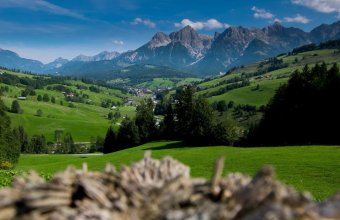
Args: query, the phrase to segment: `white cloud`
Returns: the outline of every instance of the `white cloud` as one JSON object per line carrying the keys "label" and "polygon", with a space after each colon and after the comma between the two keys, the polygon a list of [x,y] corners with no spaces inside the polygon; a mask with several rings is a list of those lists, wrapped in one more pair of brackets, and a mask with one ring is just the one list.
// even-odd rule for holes
{"label": "white cloud", "polygon": [[307,18],[299,14],[298,14],[294,17],[286,17],[285,16],[284,21],[288,22],[299,23],[306,24],[310,22],[311,21]]}
{"label": "white cloud", "polygon": [[24,0],[0,0],[0,8],[22,8],[30,10],[39,11],[43,11],[54,14],[66,16],[81,19],[88,20],[83,15],[65,8],[59,6],[48,2],[44,0],[28,0],[30,1]]}
{"label": "white cloud", "polygon": [[314,9],[320,12],[327,13],[337,12],[340,11],[340,1],[338,0],[292,0],[292,3],[295,4],[306,6],[310,8]]}
{"label": "white cloud", "polygon": [[124,42],[121,40],[113,40],[113,43],[117,45],[121,45],[120,46],[124,45]]}
{"label": "white cloud", "polygon": [[276,18],[275,17],[274,22],[278,22],[281,23],[283,21],[280,19]]}
{"label": "white cloud", "polygon": [[338,16],[340,16],[340,0],[292,0],[290,1],[294,4],[305,6],[309,8],[313,9],[319,12],[326,13],[338,13]]}
{"label": "white cloud", "polygon": [[150,28],[155,28],[156,26],[156,24],[149,19],[135,18],[133,22],[132,22],[129,24],[135,25],[142,24]]}
{"label": "white cloud", "polygon": [[252,11],[256,12],[254,13],[254,17],[256,18],[271,19],[275,17],[275,15],[274,15],[268,11],[264,9],[256,8],[258,7],[254,6],[252,7]]}
{"label": "white cloud", "polygon": [[175,27],[184,27],[188,25],[192,27],[193,29],[198,30],[204,29],[211,30],[215,29],[226,28],[230,27],[230,25],[225,23],[222,23],[215,19],[209,19],[206,21],[199,21],[195,22],[190,20],[191,19],[184,19],[179,23],[175,23]]}

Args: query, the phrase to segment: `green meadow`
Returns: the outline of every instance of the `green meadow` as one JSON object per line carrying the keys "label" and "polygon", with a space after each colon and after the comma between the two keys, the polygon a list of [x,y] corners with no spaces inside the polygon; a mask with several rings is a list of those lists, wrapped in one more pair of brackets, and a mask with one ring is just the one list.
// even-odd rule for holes
{"label": "green meadow", "polygon": [[[287,82],[291,73],[298,69],[301,70],[306,65],[313,65],[325,61],[328,66],[330,66],[334,63],[340,64],[340,54],[336,53],[334,49],[326,49],[322,50],[318,50],[305,52],[294,55],[286,55],[278,57],[278,58],[283,60],[284,63],[288,64],[288,67],[283,68],[265,73],[261,76],[255,76],[250,78],[250,85],[248,86],[231,90],[219,95],[213,96],[207,96],[210,103],[223,100],[227,102],[232,101],[237,104],[245,105],[245,104],[257,106],[266,105],[273,96],[279,86]],[[215,92],[229,84],[225,83],[218,85],[218,84],[230,79],[241,76],[243,74],[250,74],[258,71],[260,61],[232,71],[229,74],[213,78],[213,79],[197,84],[202,89],[195,94],[202,95],[211,92]],[[255,90],[257,85],[261,86],[259,90]]]}
{"label": "green meadow", "polygon": [[190,147],[180,142],[159,141],[150,143],[105,155],[90,156],[86,155],[81,156],[77,155],[21,155],[19,162],[14,171],[4,171],[0,172],[0,176],[2,180],[2,185],[8,185],[12,175],[31,170],[35,170],[47,177],[58,171],[65,169],[68,165],[73,165],[80,168],[83,163],[87,163],[90,170],[103,170],[106,163],[111,163],[119,169],[123,165],[129,165],[133,162],[142,158],[145,150],[151,150],[153,158],[160,158],[169,155],[191,167],[191,174],[195,177],[200,177],[211,178],[213,169],[214,161],[222,155],[226,157],[224,173],[225,175],[231,172],[241,172],[253,176],[258,170],[267,165],[273,165],[276,170],[278,179],[285,183],[293,186],[300,191],[310,191],[316,200],[321,200],[335,193],[340,187],[340,168],[339,164],[340,152],[340,146],[298,146],[242,148],[220,146]]}
{"label": "green meadow", "polygon": [[[121,93],[121,91],[99,87],[101,92],[97,93],[87,90],[83,90],[77,89],[76,85],[90,86],[79,81],[68,80],[71,86],[65,86],[75,91],[89,95],[90,104],[80,103],[73,102],[74,107],[69,107],[69,103],[65,99],[62,93],[54,90],[40,89],[35,90],[36,96],[28,96],[26,100],[19,100],[20,107],[24,110],[22,114],[7,113],[11,119],[13,128],[22,125],[30,136],[37,134],[44,134],[48,141],[54,141],[54,130],[62,130],[65,132],[71,132],[73,139],[77,142],[89,142],[93,137],[105,135],[107,129],[110,125],[117,126],[106,118],[108,114],[112,109],[100,107],[101,102],[109,99],[116,102],[122,102],[123,97],[131,95]],[[11,86],[0,83],[0,86],[9,86],[10,92],[4,94],[1,98],[9,109],[13,100],[16,100],[15,96],[20,96],[21,91],[26,88],[22,85]],[[129,106],[121,106],[118,108],[122,118],[125,116],[132,117],[135,113],[135,107]],[[42,96],[47,93],[50,99],[55,96],[55,103],[50,102],[37,101],[38,94]],[[42,110],[43,113],[41,117],[35,116],[38,109]],[[22,78],[27,74],[15,73]],[[122,120],[121,117],[118,122]]]}

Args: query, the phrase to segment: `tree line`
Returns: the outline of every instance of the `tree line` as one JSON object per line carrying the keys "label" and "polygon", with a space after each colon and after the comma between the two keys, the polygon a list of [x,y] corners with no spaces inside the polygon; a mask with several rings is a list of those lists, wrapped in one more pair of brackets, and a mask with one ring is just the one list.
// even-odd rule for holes
{"label": "tree line", "polygon": [[15,131],[11,128],[11,121],[9,117],[7,116],[6,111],[7,110],[2,100],[0,98],[0,153],[0,169],[9,168],[11,168],[18,161],[20,154],[20,144],[18,139],[17,139]]}
{"label": "tree line", "polygon": [[292,74],[287,84],[281,86],[265,109],[264,116],[258,125],[252,128],[242,144],[247,146],[268,145],[285,145],[308,144],[340,144],[338,129],[340,122],[340,98],[340,75],[338,66],[335,64],[328,69],[326,63],[322,63],[310,68],[306,65],[301,71],[297,70]]}
{"label": "tree line", "polygon": [[164,120],[157,122],[155,118],[154,105],[151,99],[143,100],[137,108],[136,116],[133,118],[125,118],[118,129],[118,131],[109,126],[104,142],[104,153],[108,153],[124,149],[158,139],[182,140],[190,144],[200,145],[219,144],[232,145],[242,136],[242,130],[233,123],[224,122],[220,122],[213,113],[213,109],[206,99],[194,96],[195,90],[194,86],[187,85],[178,89],[174,98],[164,101],[163,106]]}

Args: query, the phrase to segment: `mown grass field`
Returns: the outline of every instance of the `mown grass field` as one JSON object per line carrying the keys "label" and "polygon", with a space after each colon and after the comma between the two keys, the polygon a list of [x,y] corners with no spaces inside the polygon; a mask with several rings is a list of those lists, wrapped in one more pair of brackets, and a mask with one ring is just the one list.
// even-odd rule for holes
{"label": "mown grass field", "polygon": [[[127,165],[142,158],[145,150],[152,150],[153,157],[160,158],[169,155],[190,166],[192,176],[210,178],[212,174],[213,166],[215,160],[222,155],[226,156],[225,167],[225,174],[232,172],[240,172],[253,175],[262,167],[266,165],[273,165],[276,169],[279,179],[287,184],[292,185],[301,191],[310,191],[316,200],[321,200],[340,190],[340,168],[339,164],[340,152],[340,146],[300,146],[278,147],[241,148],[221,146],[193,147],[189,147],[180,142],[171,142],[163,141],[150,143],[133,148],[106,155],[98,156],[47,155],[22,155],[13,173],[20,173],[33,169],[47,176],[64,169],[69,165],[74,165],[80,169],[82,163],[86,162],[91,170],[102,170],[107,162],[112,163],[119,169],[123,164]],[[4,185],[10,181],[11,174],[0,172],[0,176]]]}

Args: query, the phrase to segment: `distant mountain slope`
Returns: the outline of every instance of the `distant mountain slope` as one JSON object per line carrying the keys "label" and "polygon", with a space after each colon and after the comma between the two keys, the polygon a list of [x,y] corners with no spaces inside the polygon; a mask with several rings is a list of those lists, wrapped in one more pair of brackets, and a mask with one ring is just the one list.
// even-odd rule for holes
{"label": "distant mountain slope", "polygon": [[334,23],[329,25],[325,24],[323,24],[317,27],[310,32],[310,34],[311,38],[314,43],[318,43],[330,40],[333,40],[340,39],[340,21]]}
{"label": "distant mountain slope", "polygon": [[[74,58],[70,61],[66,59],[60,57],[53,61],[47,64],[43,64],[42,62],[35,60],[23,58],[14,52],[8,50],[4,50],[0,48],[0,66],[12,69],[16,69],[36,73],[47,73],[54,74],[60,72],[64,72],[68,74],[73,74],[78,75],[82,73],[84,69],[88,69],[96,71],[108,70],[105,66],[101,67],[95,62],[112,60],[119,56],[119,52],[111,52],[105,51],[93,56],[80,55]],[[88,65],[84,63],[94,62]],[[103,62],[104,65],[107,62]]]}
{"label": "distant mountain slope", "polygon": [[[199,87],[197,94],[206,98],[211,102],[220,101],[233,102],[237,105],[253,105],[259,107],[262,105],[266,105],[272,97],[279,86],[286,82],[295,69],[302,69],[306,65],[313,66],[317,63],[326,62],[329,68],[336,62],[340,67],[340,40],[337,40],[307,48],[303,47],[294,49],[293,52],[273,58],[263,60],[260,62],[255,62],[243,67],[234,68],[224,75],[207,79],[196,85]],[[242,85],[241,82],[250,82]],[[262,44],[260,41],[256,43]]]}
{"label": "distant mountain slope", "polygon": [[280,23],[276,22],[268,27],[260,28],[230,27],[221,33],[215,33],[214,37],[204,36],[199,34],[191,27],[187,26],[177,32],[173,32],[168,35],[161,32],[156,33],[148,43],[135,50],[124,53],[112,60],[115,66],[123,65],[146,64],[165,66],[200,75],[215,75],[221,72],[224,72],[233,67],[247,64],[290,51],[295,48],[304,45],[312,43],[317,43],[340,38],[340,21],[329,25],[321,25],[308,33],[300,29],[292,27],[284,27]]}
{"label": "distant mountain slope", "polygon": [[[247,64],[290,51],[295,48],[304,45],[312,43],[318,43],[330,40],[340,39],[340,21],[329,25],[324,24],[317,27],[310,32],[305,32],[300,29],[292,27],[285,27],[277,22],[269,26],[261,28],[230,27],[221,33],[215,33],[214,37],[205,36],[198,33],[191,27],[187,26],[178,31],[167,34],[160,32],[156,33],[149,42],[134,50],[120,54],[116,52],[109,52],[105,51],[94,56],[90,56],[80,55],[68,62],[59,59],[49,64],[45,65],[37,61],[20,58],[13,53],[9,58],[0,59],[0,65],[10,68],[17,68],[34,72],[57,73],[67,75],[84,75],[95,74],[108,76],[110,71],[113,78],[115,75],[115,71],[131,65],[151,64],[157,66],[164,66],[204,76],[213,75],[224,72],[233,67]],[[0,57],[8,57],[3,49],[0,53]]]}
{"label": "distant mountain slope", "polygon": [[205,36],[199,35],[194,29],[189,26],[187,26],[177,32],[174,32],[169,35],[160,32],[155,34],[151,40],[151,41],[134,51],[123,53],[120,57],[116,58],[122,62],[131,64],[134,63],[149,63],[157,65],[164,65],[180,69],[191,64],[202,57],[210,47],[212,40],[212,38]]}
{"label": "distant mountain slope", "polygon": [[109,77],[118,78],[130,78],[131,81],[144,81],[148,79],[159,78],[178,78],[193,77],[193,75],[188,73],[167,67],[162,66],[158,66],[147,64],[137,64],[118,70],[112,72],[114,73],[109,73]]}
{"label": "distant mountain slope", "polygon": [[118,52],[114,51],[112,52],[104,51],[98,54],[93,56],[79,55],[71,60],[74,62],[90,62],[97,61],[112,60],[120,55]]}
{"label": "distant mountain slope", "polygon": [[213,42],[210,49],[202,60],[197,63],[193,68],[194,72],[198,73],[202,69],[211,74],[227,70],[227,69],[236,65],[242,65],[268,57],[274,56],[280,53],[289,51],[296,47],[312,42],[307,33],[297,28],[286,28],[277,22],[272,25],[261,29],[253,28],[235,27],[231,27],[227,29],[216,38]]}
{"label": "distant mountain slope", "polygon": [[14,52],[8,50],[4,50],[0,48],[0,66],[13,69],[17,69],[34,72],[41,73],[44,66],[44,64],[39,61],[23,58],[22,58],[17,54]]}
{"label": "distant mountain slope", "polygon": [[[43,70],[44,68],[43,72],[48,72],[54,69],[62,67],[64,65],[69,62],[69,60],[61,58],[60,56],[59,58],[58,58],[52,62],[45,65],[44,64]],[[52,71],[51,73],[53,73]]]}

